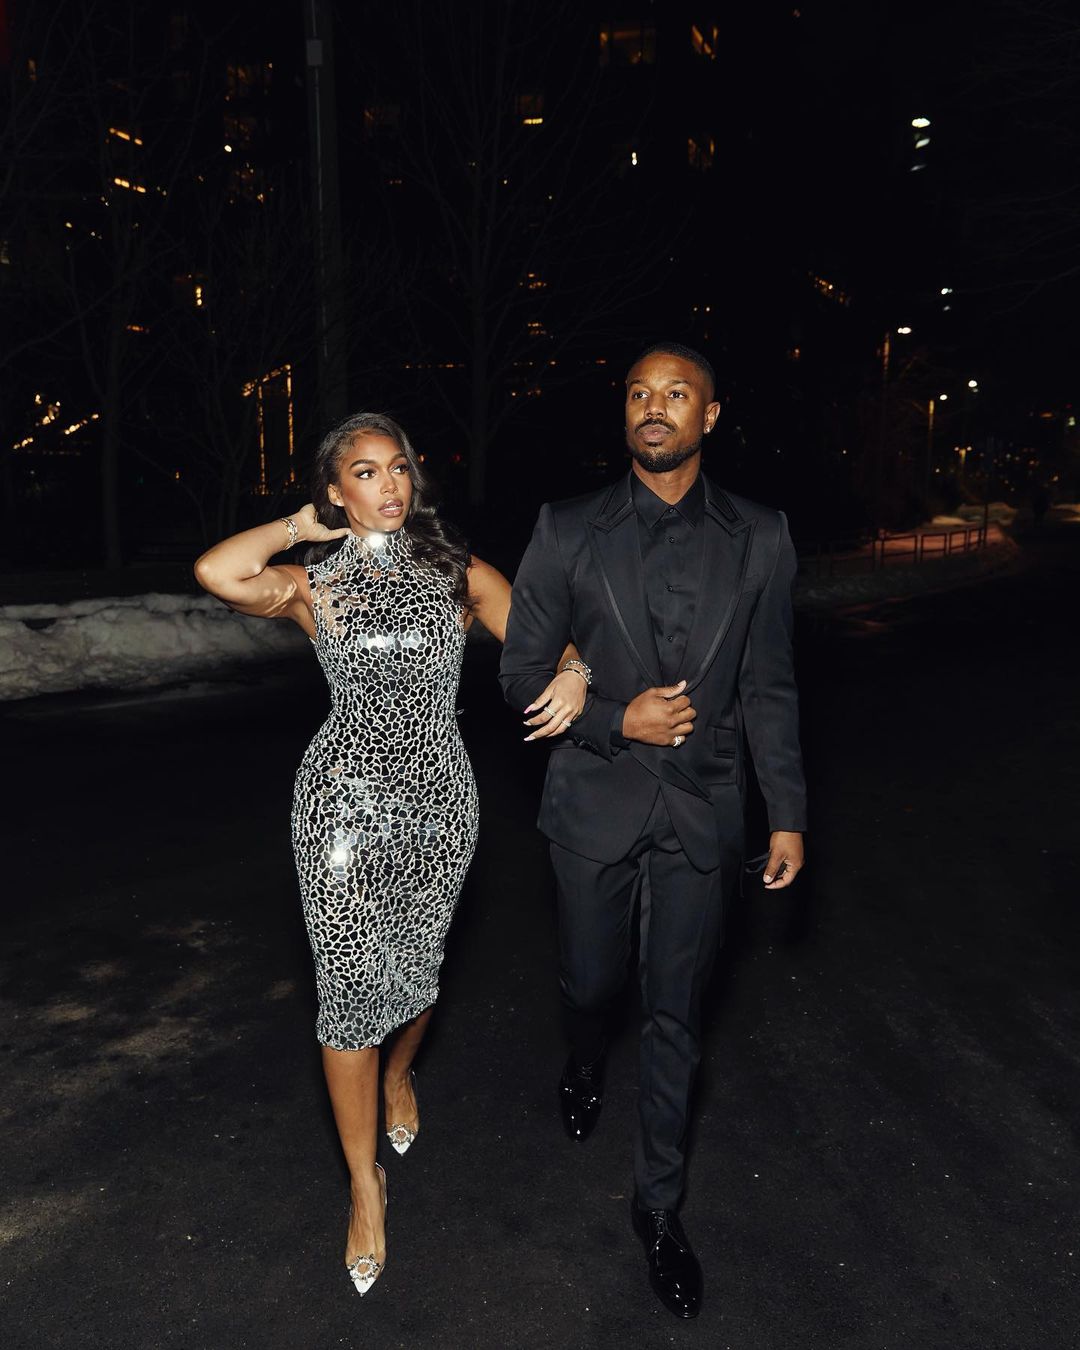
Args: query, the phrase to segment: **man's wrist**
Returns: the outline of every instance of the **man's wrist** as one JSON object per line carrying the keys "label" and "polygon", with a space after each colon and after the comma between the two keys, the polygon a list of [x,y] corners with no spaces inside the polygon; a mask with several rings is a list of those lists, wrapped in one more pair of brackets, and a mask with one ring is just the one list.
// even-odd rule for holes
{"label": "man's wrist", "polygon": [[623,731],[623,724],[628,704],[617,704],[614,710],[609,731],[609,743],[612,749],[627,749],[630,745],[630,740]]}

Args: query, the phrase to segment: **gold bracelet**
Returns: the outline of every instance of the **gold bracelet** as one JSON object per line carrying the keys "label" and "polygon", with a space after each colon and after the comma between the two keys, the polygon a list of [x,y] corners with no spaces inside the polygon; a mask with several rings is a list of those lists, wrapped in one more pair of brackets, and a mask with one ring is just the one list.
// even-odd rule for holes
{"label": "gold bracelet", "polygon": [[299,532],[298,527],[295,521],[292,517],[282,517],[281,521],[285,526],[288,533],[288,541],[285,548],[290,548],[297,543]]}

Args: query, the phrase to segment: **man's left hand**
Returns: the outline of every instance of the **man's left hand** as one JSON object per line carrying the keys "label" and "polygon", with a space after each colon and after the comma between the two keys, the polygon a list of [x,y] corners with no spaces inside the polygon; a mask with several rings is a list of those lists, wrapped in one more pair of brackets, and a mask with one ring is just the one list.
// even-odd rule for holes
{"label": "man's left hand", "polygon": [[781,889],[790,885],[804,865],[804,855],[803,836],[800,832],[775,831],[771,833],[769,855],[763,874],[763,883],[766,889]]}

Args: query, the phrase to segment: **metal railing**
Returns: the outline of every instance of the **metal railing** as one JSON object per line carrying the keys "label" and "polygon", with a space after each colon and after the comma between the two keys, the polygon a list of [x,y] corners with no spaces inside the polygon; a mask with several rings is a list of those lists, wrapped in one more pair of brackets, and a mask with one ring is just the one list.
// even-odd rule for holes
{"label": "metal railing", "polygon": [[884,531],[870,537],[818,540],[811,546],[798,548],[799,570],[803,575],[828,576],[878,571],[892,565],[912,565],[968,552],[985,547],[987,542],[987,527],[983,524],[944,528],[940,530],[891,533]]}

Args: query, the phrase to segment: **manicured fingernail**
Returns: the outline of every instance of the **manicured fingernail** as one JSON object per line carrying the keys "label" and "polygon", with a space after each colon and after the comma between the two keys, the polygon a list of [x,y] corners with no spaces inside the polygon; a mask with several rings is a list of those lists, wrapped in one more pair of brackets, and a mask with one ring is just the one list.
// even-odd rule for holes
{"label": "manicured fingernail", "polygon": [[524,738],[524,742],[529,742],[534,740],[534,735],[529,735]]}
{"label": "manicured fingernail", "polygon": [[527,714],[533,711],[536,705],[530,705],[523,710],[525,714]]}
{"label": "manicured fingernail", "polygon": [[763,875],[763,881],[765,885],[771,884],[772,880],[773,880],[772,876],[765,874],[767,875]]}

